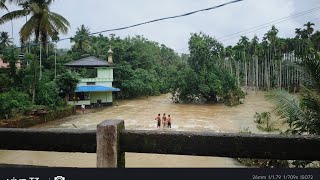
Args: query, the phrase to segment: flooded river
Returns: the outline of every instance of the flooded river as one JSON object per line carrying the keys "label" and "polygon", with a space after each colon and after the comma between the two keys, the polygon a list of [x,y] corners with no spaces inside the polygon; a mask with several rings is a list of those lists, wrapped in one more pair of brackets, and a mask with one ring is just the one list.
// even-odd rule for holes
{"label": "flooded river", "polygon": [[[115,102],[113,107],[106,108],[94,113],[79,114],[56,121],[36,126],[32,128],[44,128],[48,129],[52,128],[87,129],[95,129],[98,123],[108,119],[123,119],[125,122],[125,129],[156,130],[156,122],[154,119],[158,113],[163,114],[163,113],[170,114],[172,118],[172,130],[179,131],[204,131],[227,132],[236,133],[247,128],[252,132],[256,133],[260,133],[253,121],[254,112],[260,112],[269,111],[271,107],[270,103],[266,101],[262,92],[250,92],[246,98],[245,103],[235,107],[229,107],[222,104],[176,104],[171,101],[171,95],[169,94],[153,97],[119,101]],[[61,153],[14,151],[0,151],[0,163],[11,164],[21,164],[68,167],[96,167],[96,154],[76,153]],[[126,153],[126,167],[240,167],[236,160],[229,158],[207,157],[168,155],[148,154]]]}

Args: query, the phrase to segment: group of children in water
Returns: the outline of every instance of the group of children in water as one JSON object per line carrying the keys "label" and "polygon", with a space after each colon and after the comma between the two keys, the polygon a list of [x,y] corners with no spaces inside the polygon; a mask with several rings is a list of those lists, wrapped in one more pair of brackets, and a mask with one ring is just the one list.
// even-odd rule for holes
{"label": "group of children in water", "polygon": [[166,128],[171,128],[171,121],[172,121],[170,116],[169,114],[167,118],[165,112],[162,117],[161,119],[160,114],[158,114],[158,115],[155,119],[157,122],[157,128],[160,128],[162,124],[162,126],[163,128],[168,127]]}

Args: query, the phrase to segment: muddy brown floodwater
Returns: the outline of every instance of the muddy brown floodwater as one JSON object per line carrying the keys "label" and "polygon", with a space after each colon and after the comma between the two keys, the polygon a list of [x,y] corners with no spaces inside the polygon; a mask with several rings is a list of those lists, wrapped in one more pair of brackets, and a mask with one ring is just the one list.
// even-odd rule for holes
{"label": "muddy brown floodwater", "polygon": [[[256,124],[253,121],[254,112],[262,112],[270,110],[271,104],[265,100],[263,92],[250,92],[246,98],[245,103],[235,107],[229,107],[222,104],[176,104],[171,101],[171,95],[169,94],[153,97],[143,98],[131,100],[126,100],[115,102],[113,107],[109,107],[95,113],[79,114],[56,121],[36,126],[32,128],[43,128],[47,129],[62,128],[75,129],[74,125],[80,129],[95,129],[98,123],[108,119],[123,119],[125,122],[125,129],[156,130],[156,122],[154,119],[158,113],[163,114],[163,113],[170,114],[172,118],[172,131],[208,131],[236,133],[247,128],[254,133],[262,133],[256,128]],[[0,164],[23,164],[49,166],[72,167],[96,167],[96,154],[76,153],[35,152],[25,151],[0,151]],[[126,153],[126,167],[242,167],[236,160],[229,158],[207,157],[171,155],[148,154]]]}

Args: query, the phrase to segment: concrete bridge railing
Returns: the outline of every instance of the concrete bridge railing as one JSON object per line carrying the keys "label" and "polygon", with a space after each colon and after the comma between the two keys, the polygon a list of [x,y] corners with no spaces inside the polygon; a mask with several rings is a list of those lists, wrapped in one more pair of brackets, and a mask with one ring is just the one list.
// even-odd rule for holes
{"label": "concrete bridge railing", "polygon": [[55,151],[56,152],[76,152],[97,153],[97,168],[104,168],[109,167],[113,168],[120,167],[125,167],[125,152],[144,153],[172,154],[183,155],[210,156],[241,158],[276,159],[289,160],[320,160],[320,154],[315,152],[320,152],[320,136],[297,136],[275,135],[245,134],[226,134],[207,132],[146,131],[140,130],[125,130],[124,120],[107,120],[98,125],[96,130],[52,130],[30,129],[0,129],[0,149],[7,150]]}

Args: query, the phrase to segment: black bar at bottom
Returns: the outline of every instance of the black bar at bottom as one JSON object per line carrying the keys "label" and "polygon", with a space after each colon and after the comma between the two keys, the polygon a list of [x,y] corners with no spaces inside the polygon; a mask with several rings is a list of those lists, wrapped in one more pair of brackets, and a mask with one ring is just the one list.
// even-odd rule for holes
{"label": "black bar at bottom", "polygon": [[97,180],[114,179],[137,179],[141,180],[146,179],[148,180],[153,179],[175,179],[192,180],[197,179],[232,180],[246,180],[263,179],[284,180],[289,179],[300,180],[311,179],[316,180],[320,179],[320,169],[244,169],[192,169],[84,169],[62,168],[45,168],[40,170],[37,168],[0,168],[0,180],[23,180],[21,179],[29,180],[84,180],[93,179]]}

